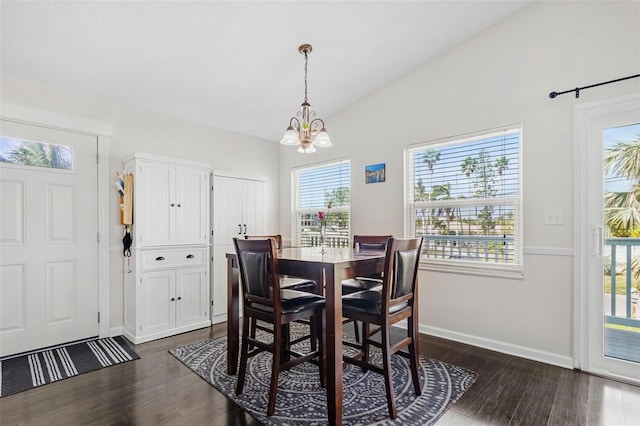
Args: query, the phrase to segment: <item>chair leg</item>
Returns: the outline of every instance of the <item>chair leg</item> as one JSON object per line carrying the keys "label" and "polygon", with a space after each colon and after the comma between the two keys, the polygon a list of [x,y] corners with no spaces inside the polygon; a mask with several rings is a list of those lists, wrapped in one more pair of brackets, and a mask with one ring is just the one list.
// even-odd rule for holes
{"label": "chair leg", "polygon": [[282,334],[285,327],[283,326],[278,327],[274,324],[273,352],[272,371],[267,412],[267,416],[272,416],[275,411],[275,406],[277,395],[278,379],[282,357],[282,345],[276,343],[283,338]]}
{"label": "chair leg", "polygon": [[245,316],[243,319],[242,342],[241,355],[240,360],[240,364],[236,388],[236,395],[242,394],[245,379],[248,354],[248,349],[249,345],[248,341],[249,327],[249,317]]}
{"label": "chair leg", "polygon": [[419,361],[418,354],[418,337],[417,328],[413,320],[414,317],[409,317],[408,320],[408,334],[411,339],[411,343],[408,347],[410,363],[410,367],[412,376],[414,391],[417,396],[421,396],[421,389],[419,377],[418,372],[418,365]]}
{"label": "chair leg", "polygon": [[388,325],[384,325],[383,328],[381,337],[382,343],[383,369],[384,373],[385,385],[388,406],[390,417],[394,420],[397,416],[392,379],[391,370],[391,362],[389,334],[390,330]]}
{"label": "chair leg", "polygon": [[[369,363],[369,342],[370,324],[363,321],[362,326],[362,361],[365,363]],[[363,367],[362,370],[364,372],[367,370]]]}
{"label": "chair leg", "polygon": [[354,326],[354,334],[355,340],[356,342],[360,342],[360,338],[358,325],[358,321],[354,320],[353,322]]}
{"label": "chair leg", "polygon": [[326,352],[325,348],[326,336],[325,328],[323,325],[325,322],[325,311],[323,307],[318,314],[317,317],[320,326],[318,335],[319,343],[318,351],[319,351],[318,357],[319,363],[319,372],[321,385],[322,389],[326,387],[326,358],[325,360]]}

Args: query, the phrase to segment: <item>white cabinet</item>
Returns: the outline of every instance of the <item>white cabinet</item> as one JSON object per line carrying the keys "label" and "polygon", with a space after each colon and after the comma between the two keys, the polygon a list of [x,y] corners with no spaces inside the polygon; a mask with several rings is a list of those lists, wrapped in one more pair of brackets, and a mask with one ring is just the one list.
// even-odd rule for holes
{"label": "white cabinet", "polygon": [[136,244],[144,246],[186,244],[205,244],[208,240],[209,218],[209,172],[207,168],[158,160],[158,157],[136,155],[125,163],[126,170],[131,171],[134,175],[134,234]]}
{"label": "white cabinet", "polygon": [[208,243],[210,222],[209,181],[210,172],[207,165],[193,162],[181,162],[160,157],[136,153],[125,162],[125,171],[134,175],[134,202],[133,241],[130,258],[124,258],[124,297],[125,301],[124,324],[124,335],[136,344],[212,325],[210,315],[210,247]]}
{"label": "white cabinet", "polygon": [[211,325],[209,317],[209,288],[208,261],[209,247],[183,246],[178,248],[148,249],[133,250],[131,259],[125,259],[125,322],[124,333],[127,338],[136,344]]}
{"label": "white cabinet", "polygon": [[213,273],[212,294],[213,306],[212,319],[214,323],[226,321],[227,303],[227,281],[226,254],[234,252],[233,241],[234,237],[242,238],[246,235],[262,235],[265,231],[265,180],[248,178],[218,172],[214,172],[212,181],[213,193],[212,223],[213,237],[213,248],[212,265]]}

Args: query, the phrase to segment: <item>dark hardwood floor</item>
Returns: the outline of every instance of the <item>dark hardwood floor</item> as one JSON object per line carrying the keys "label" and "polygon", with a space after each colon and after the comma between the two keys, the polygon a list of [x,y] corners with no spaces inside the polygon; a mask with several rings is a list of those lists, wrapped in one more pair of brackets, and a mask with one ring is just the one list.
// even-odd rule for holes
{"label": "dark hardwood floor", "polygon": [[[256,421],[169,354],[168,349],[224,335],[226,330],[224,324],[135,346],[141,359],[86,374],[0,399],[0,422],[3,426],[16,424],[35,425],[127,425],[260,425]],[[478,380],[441,419],[438,425],[500,425],[515,424],[540,425],[640,425],[640,387],[630,385],[429,336],[421,336],[420,349],[422,355],[471,369],[478,373]]]}

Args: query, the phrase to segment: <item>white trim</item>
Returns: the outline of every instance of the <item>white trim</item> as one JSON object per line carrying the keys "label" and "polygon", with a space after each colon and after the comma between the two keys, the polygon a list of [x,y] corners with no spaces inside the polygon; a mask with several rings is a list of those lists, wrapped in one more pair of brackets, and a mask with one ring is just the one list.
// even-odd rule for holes
{"label": "white trim", "polygon": [[135,152],[125,157],[122,161],[125,165],[135,159],[140,159],[148,161],[165,163],[168,162],[181,165],[204,168],[210,170],[211,166],[209,163],[199,162],[189,160],[177,159],[173,157],[160,156],[146,153]]}
{"label": "white trim", "polygon": [[466,344],[502,353],[545,363],[569,369],[573,369],[573,361],[571,357],[517,345],[457,332],[425,325],[420,325],[418,330],[422,333]]}
{"label": "white trim", "polygon": [[214,176],[227,177],[239,179],[258,181],[262,182],[266,182],[268,178],[262,177],[252,176],[248,176],[243,173],[232,172],[217,170],[213,170],[211,174]]}
{"label": "white trim", "polygon": [[98,309],[100,313],[100,322],[98,330],[100,338],[109,337],[110,313],[109,221],[109,198],[107,188],[109,188],[109,148],[112,131],[112,124],[91,118],[43,108],[5,99],[0,99],[0,118],[20,123],[90,135],[97,137],[97,153],[101,159],[97,166],[97,222],[100,239],[98,246]]}
{"label": "white trim", "polygon": [[110,151],[110,144],[111,138],[107,136],[97,136],[97,150],[99,161],[97,167],[97,192],[98,230],[100,237],[98,248],[98,283],[100,321],[99,326],[99,337],[111,336],[109,329],[110,325],[110,277],[109,228],[109,192],[106,190],[111,188],[110,181],[109,165]]}
{"label": "white trim", "polygon": [[71,130],[77,133],[81,133],[98,136],[111,136],[113,132],[111,124],[100,120],[59,111],[48,110],[41,107],[31,105],[7,99],[0,99],[0,114],[4,119],[13,120],[20,122],[44,126],[55,129]]}

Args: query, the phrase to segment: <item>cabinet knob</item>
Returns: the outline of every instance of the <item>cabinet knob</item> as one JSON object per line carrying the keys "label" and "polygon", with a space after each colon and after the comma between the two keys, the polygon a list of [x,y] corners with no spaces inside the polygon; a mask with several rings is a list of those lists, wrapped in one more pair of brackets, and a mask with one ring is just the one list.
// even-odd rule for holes
{"label": "cabinet knob", "polygon": [[176,205],[173,203],[171,203],[170,206],[173,207]]}
{"label": "cabinet knob", "polygon": [[181,206],[180,202],[178,205],[177,203],[177,207],[181,207]]}
{"label": "cabinet knob", "polygon": [[191,259],[195,257],[194,256],[193,254],[190,254],[186,256],[187,259]]}
{"label": "cabinet knob", "polygon": [[181,297],[178,297],[177,300],[181,300]]}
{"label": "cabinet knob", "polygon": [[165,259],[164,257],[160,256],[155,259],[157,261],[164,261]]}
{"label": "cabinet knob", "polygon": [[171,298],[170,301],[175,301],[175,298]]}

